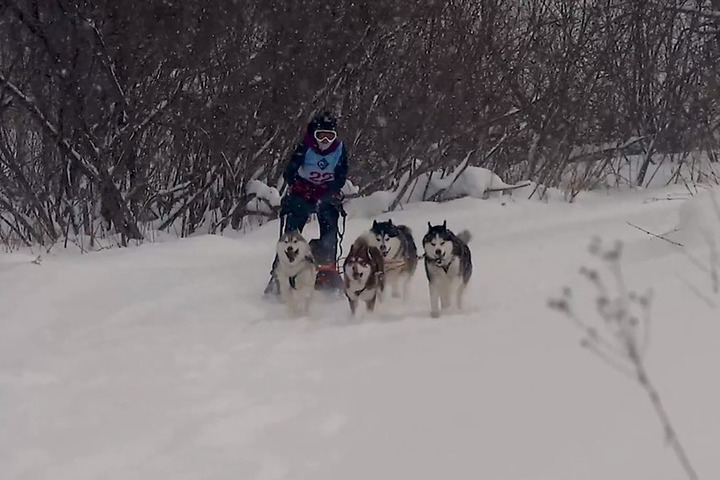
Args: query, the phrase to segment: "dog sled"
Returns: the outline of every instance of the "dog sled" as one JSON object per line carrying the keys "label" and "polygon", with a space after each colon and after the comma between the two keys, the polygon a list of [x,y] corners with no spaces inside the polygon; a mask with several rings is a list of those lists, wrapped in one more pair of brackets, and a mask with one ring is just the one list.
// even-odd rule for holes
{"label": "dog sled", "polygon": [[[345,232],[347,214],[344,208],[347,197],[343,196],[338,204],[339,223],[335,240],[336,253],[331,260],[321,260],[328,257],[318,252],[323,246],[318,238],[309,239],[310,247],[316,259],[315,265],[317,272],[315,290],[331,295],[337,294],[342,295],[344,286],[342,276],[343,249],[342,244]],[[274,261],[270,274],[271,278],[264,291],[265,296],[275,297],[279,296],[279,287],[273,273],[276,265]],[[281,210],[279,214],[279,240],[285,232],[288,213]],[[313,218],[309,216],[308,223]]]}

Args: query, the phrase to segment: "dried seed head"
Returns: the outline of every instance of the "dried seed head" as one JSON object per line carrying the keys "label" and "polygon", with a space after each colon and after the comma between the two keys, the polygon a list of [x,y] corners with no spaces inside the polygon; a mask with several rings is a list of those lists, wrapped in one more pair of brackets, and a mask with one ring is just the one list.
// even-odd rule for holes
{"label": "dried seed head", "polygon": [[617,240],[615,243],[613,248],[606,251],[602,256],[604,260],[611,261],[617,261],[620,259],[623,245],[621,241]]}
{"label": "dried seed head", "polygon": [[559,311],[563,313],[569,313],[569,304],[565,298],[556,298],[548,300],[548,307],[554,310]]}
{"label": "dried seed head", "polygon": [[601,295],[597,297],[596,301],[596,305],[598,309],[603,310],[607,309],[611,303],[608,297],[604,295]]}
{"label": "dried seed head", "polygon": [[584,266],[580,269],[579,273],[585,277],[590,281],[594,283],[597,283],[599,279],[599,274],[597,270],[593,269]]}

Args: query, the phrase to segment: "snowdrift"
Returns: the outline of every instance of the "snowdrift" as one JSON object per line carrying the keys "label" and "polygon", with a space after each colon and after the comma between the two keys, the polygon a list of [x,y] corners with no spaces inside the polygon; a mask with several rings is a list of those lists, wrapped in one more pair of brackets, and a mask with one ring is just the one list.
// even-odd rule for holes
{"label": "snowdrift", "polygon": [[[719,477],[720,391],[713,380],[720,357],[720,323],[710,279],[671,244],[627,226],[629,222],[659,233],[667,230],[682,210],[704,201],[647,201],[649,192],[629,192],[625,195],[581,199],[578,203],[461,199],[440,203],[415,203],[405,210],[377,215],[411,227],[418,243],[429,220],[471,230],[475,271],[464,312],[437,320],[430,319],[427,287],[421,267],[413,278],[408,303],[387,302],[376,314],[352,321],[345,301],[315,303],[312,318],[289,322],[281,306],[261,300],[277,236],[277,221],[269,222],[243,235],[209,235],[82,255],[47,255],[36,265],[31,255],[0,253],[0,478],[31,480],[200,480],[336,480],[465,478],[583,480],[685,479],[666,442],[646,396],[633,382],[578,345],[580,336],[571,322],[547,308],[547,301],[570,283],[588,315],[595,313],[593,289],[576,274],[590,259],[587,248],[593,236],[624,241],[623,267],[628,289],[655,291],[647,367],[700,478]],[[369,218],[348,219],[345,247],[371,224]],[[318,234],[316,221],[306,227],[309,237]]]}
{"label": "snowdrift", "polygon": [[678,211],[679,221],[677,238],[688,244],[708,246],[712,244],[714,249],[720,248],[720,186],[713,186],[705,188],[682,204]]}

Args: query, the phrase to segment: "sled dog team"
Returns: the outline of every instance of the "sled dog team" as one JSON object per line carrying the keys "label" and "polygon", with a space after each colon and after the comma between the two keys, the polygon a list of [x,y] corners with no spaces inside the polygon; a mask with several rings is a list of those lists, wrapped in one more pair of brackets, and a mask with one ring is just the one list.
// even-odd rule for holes
{"label": "sled dog team", "polygon": [[[464,292],[471,277],[473,268],[470,249],[467,245],[472,235],[466,230],[456,234],[448,228],[445,220],[442,225],[432,225],[428,221],[428,229],[422,240],[423,255],[419,256],[411,230],[406,225],[396,225],[389,220],[384,222],[373,221],[372,227],[355,239],[343,264],[343,289],[353,315],[362,301],[368,311],[373,312],[377,303],[382,302],[388,288],[394,298],[407,299],[409,283],[416,270],[419,259],[423,258],[429,289],[431,317],[436,318],[454,306],[460,311]],[[281,301],[286,305],[291,316],[307,315],[314,294],[317,271],[312,245],[297,230],[283,234],[277,244],[278,263],[276,269]]]}

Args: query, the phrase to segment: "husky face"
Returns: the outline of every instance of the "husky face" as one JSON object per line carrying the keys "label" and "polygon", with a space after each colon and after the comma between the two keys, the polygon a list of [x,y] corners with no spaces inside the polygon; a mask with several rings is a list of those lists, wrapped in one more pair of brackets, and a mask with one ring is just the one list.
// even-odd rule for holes
{"label": "husky face", "polygon": [[447,229],[447,223],[445,220],[442,225],[432,226],[428,221],[428,231],[423,239],[423,245],[425,257],[439,265],[443,265],[449,263],[452,259],[454,247],[453,237],[453,233]]}
{"label": "husky face", "polygon": [[370,279],[378,273],[382,273],[384,265],[383,259],[378,249],[371,244],[366,237],[360,236],[353,244],[344,263],[344,267],[345,275],[348,281],[360,285],[366,285]]}
{"label": "husky face", "polygon": [[281,237],[277,244],[277,251],[279,259],[284,259],[288,263],[292,265],[310,254],[310,248],[308,243],[299,232],[288,232]]}
{"label": "husky face", "polygon": [[373,272],[373,268],[370,263],[370,259],[363,255],[357,255],[355,256],[348,256],[346,263],[346,267],[350,278],[360,284],[365,284],[370,276]]}
{"label": "husky face", "polygon": [[370,231],[369,239],[372,245],[379,249],[384,258],[392,258],[396,256],[400,253],[402,245],[402,241],[400,237],[400,232],[396,225],[392,224],[392,219],[385,222],[373,221]]}

